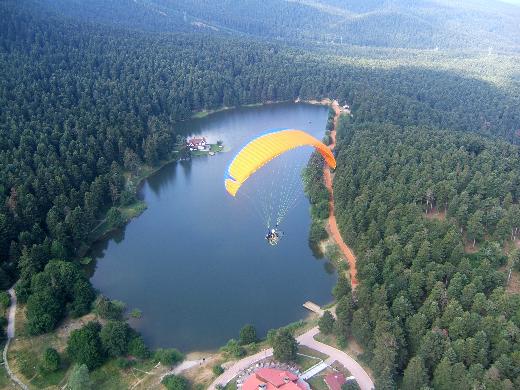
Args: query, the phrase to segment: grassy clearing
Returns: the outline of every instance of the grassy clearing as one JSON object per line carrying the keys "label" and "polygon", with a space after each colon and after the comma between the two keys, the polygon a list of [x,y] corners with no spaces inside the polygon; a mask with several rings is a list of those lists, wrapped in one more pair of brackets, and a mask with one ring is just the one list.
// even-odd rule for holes
{"label": "grassy clearing", "polygon": [[[80,327],[85,323],[96,318],[91,314],[87,315],[78,319],[65,321],[55,332],[37,336],[31,336],[27,334],[25,327],[26,320],[24,306],[18,306],[16,316],[16,334],[17,336],[10,346],[8,354],[11,369],[24,383],[28,384],[30,388],[60,388],[65,384],[70,363],[67,358],[65,352],[67,338],[71,331]],[[52,373],[43,373],[38,370],[38,366],[41,358],[45,350],[50,347],[55,348],[60,354],[62,362],[60,369]]]}
{"label": "grassy clearing", "polygon": [[[3,357],[0,353],[0,363],[2,366],[0,369],[0,389],[10,389],[12,385],[7,373],[7,372],[3,363]],[[5,344],[3,342],[1,345],[0,343],[0,348],[3,350]]]}
{"label": "grassy clearing", "polygon": [[[135,218],[145,211],[147,207],[146,202],[139,200],[134,203],[130,205],[119,208],[126,225],[131,219]],[[95,241],[100,238],[106,236],[110,232],[120,227],[118,226],[113,226],[105,219],[101,224],[96,227],[91,233],[91,240]]]}
{"label": "grassy clearing", "polygon": [[348,274],[349,264],[346,258],[342,254],[340,249],[337,244],[332,238],[329,232],[329,238],[325,241],[321,243],[322,251],[325,257],[334,265],[338,272],[344,272]]}
{"label": "grassy clearing", "polygon": [[331,368],[337,372],[341,372],[342,373],[347,377],[351,376],[351,372],[341,364],[336,361],[331,365]]}
{"label": "grassy clearing", "polygon": [[354,358],[360,358],[363,354],[363,350],[352,336],[348,338],[346,348],[343,348],[338,344],[336,336],[333,334],[325,335],[320,333],[314,338],[319,342],[323,343],[345,352]]}
{"label": "grassy clearing", "polygon": [[120,369],[115,366],[114,362],[110,362],[95,370],[90,373],[90,377],[94,388],[112,389],[114,390],[123,388],[127,388],[120,375]]}
{"label": "grassy clearing", "polygon": [[22,336],[18,337],[9,350],[8,357],[11,369],[21,380],[31,388],[57,388],[62,386],[65,382],[66,374],[70,364],[62,354],[62,363],[60,369],[52,373],[43,373],[39,372],[38,367],[41,357],[46,348],[52,347],[58,350],[63,349],[59,338],[54,334],[50,334],[30,338]]}
{"label": "grassy clearing", "polygon": [[207,110],[203,110],[196,112],[192,115],[192,119],[200,119],[208,116],[215,113],[219,112],[224,111],[235,108],[236,107],[230,106],[232,107],[225,106],[217,109]]}
{"label": "grassy clearing", "polygon": [[[216,365],[221,365],[224,360],[221,354],[214,355],[208,358],[206,353],[203,355],[206,356],[206,360],[204,364],[194,367],[183,372],[182,375],[184,377],[189,381],[191,385],[190,389],[193,390],[203,389],[207,389],[212,381],[217,377],[213,372],[212,368]],[[200,359],[200,355],[196,358]]]}
{"label": "grassy clearing", "polygon": [[298,355],[295,363],[297,364],[300,369],[301,373],[306,371],[315,365],[321,362],[321,359],[314,358],[310,358],[306,356]]}
{"label": "grassy clearing", "polygon": [[314,357],[316,358],[315,361],[317,361],[316,359],[326,360],[329,356],[325,354],[310,348],[306,346],[300,345],[298,348],[298,353],[299,353]]}
{"label": "grassy clearing", "polygon": [[434,209],[426,213],[425,216],[428,219],[433,219],[441,221],[445,221],[446,219],[446,212],[447,211],[443,210],[440,211],[434,208]]}
{"label": "grassy clearing", "polygon": [[193,114],[191,118],[194,119],[200,119],[208,116],[212,114],[232,109],[239,108],[261,107],[261,106],[269,104],[281,103],[283,101],[272,101],[274,102],[268,101],[270,102],[261,103],[257,103],[241,105],[237,107],[235,106],[224,106],[216,109],[204,110],[198,111]]}
{"label": "grassy clearing", "polygon": [[514,271],[512,271],[511,274],[510,279],[506,287],[507,292],[512,294],[516,294],[520,293],[520,272]]}
{"label": "grassy clearing", "polygon": [[141,182],[167,165],[176,161],[180,158],[178,155],[183,146],[177,145],[167,158],[160,161],[157,164],[153,165],[144,164],[139,166],[137,172],[132,172],[126,171],[124,174],[126,181],[126,187],[130,190],[136,192]]}
{"label": "grassy clearing", "polygon": [[191,151],[191,156],[193,157],[208,156],[210,152],[211,153],[219,153],[224,152],[224,146],[222,145],[214,144],[210,144],[209,150],[197,150]]}
{"label": "grassy clearing", "polygon": [[233,380],[224,387],[224,390],[237,390],[237,386],[236,381]]}
{"label": "grassy clearing", "polygon": [[217,153],[218,152],[222,152],[224,149],[224,145],[212,144],[210,144],[210,151],[213,152]]}
{"label": "grassy clearing", "polygon": [[[17,311],[16,326],[17,337],[11,344],[8,355],[11,368],[20,379],[32,389],[60,389],[66,384],[72,364],[68,359],[65,351],[68,337],[73,330],[78,329],[91,320],[101,320],[94,314],[89,314],[77,319],[67,319],[52,333],[36,336],[29,336],[25,330],[25,324],[26,320],[24,307],[19,307]],[[151,359],[137,362],[132,368],[122,369],[117,366],[116,359],[111,359],[99,368],[91,372],[90,376],[93,383],[93,388],[113,390],[129,388],[154,368],[154,363]],[[53,373],[43,373],[38,370],[40,360],[45,350],[50,347],[55,348],[60,354],[62,362],[60,369]],[[3,388],[3,379],[0,374],[0,388]],[[153,376],[158,380],[158,372],[152,372]]]}
{"label": "grassy clearing", "polygon": [[313,390],[328,390],[328,387],[324,380],[324,377],[321,375],[316,375],[308,380],[307,382]]}
{"label": "grassy clearing", "polygon": [[333,334],[329,334],[327,335],[320,332],[315,337],[316,340],[320,342],[331,346],[335,348],[340,349],[337,343],[337,340],[335,335]]}

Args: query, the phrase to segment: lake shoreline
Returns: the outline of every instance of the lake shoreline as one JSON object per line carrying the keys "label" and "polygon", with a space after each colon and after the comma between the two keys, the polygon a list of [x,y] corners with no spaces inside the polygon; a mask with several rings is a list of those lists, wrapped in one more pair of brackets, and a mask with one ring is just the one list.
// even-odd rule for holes
{"label": "lake shoreline", "polygon": [[[135,203],[141,203],[146,205],[143,196],[142,189],[145,184],[146,186],[146,180],[153,176],[163,169],[169,166],[173,163],[179,161],[178,155],[174,153],[171,158],[166,159],[160,162],[156,165],[152,167],[148,166],[141,170],[139,175],[125,175],[127,180],[131,180],[130,187],[140,199]],[[289,103],[302,103],[308,105],[315,105],[328,106],[333,102],[329,99],[323,99],[321,100],[308,100],[304,101],[298,100],[294,101],[270,102],[256,105],[253,107],[260,107],[270,105]],[[192,356],[206,356],[218,353],[220,346],[217,346],[213,348],[191,349],[185,350]],[[110,234],[114,232],[117,229],[112,229],[97,237],[95,242],[110,238]],[[146,208],[146,206],[139,213],[134,215],[130,218],[128,218],[122,226],[128,223],[133,219],[138,217]],[[312,317],[311,313],[302,315],[301,320],[306,322]],[[319,131],[322,133],[325,129],[320,127]],[[206,113],[205,117],[211,115],[211,113]],[[222,151],[228,151],[228,147]],[[245,108],[250,108],[252,106],[248,106]],[[223,109],[219,111],[224,111],[227,109]],[[238,108],[244,108],[244,106],[242,106]],[[298,306],[301,306],[302,301]],[[325,302],[330,304],[330,301]],[[111,297],[108,293],[107,296]]]}
{"label": "lake shoreline", "polygon": [[[212,155],[209,153],[224,153],[226,150],[222,147],[211,148],[211,151],[193,151],[189,159],[180,159],[176,156],[164,160],[153,166],[144,166],[145,173],[138,174],[135,180],[135,189],[132,191],[137,200],[128,205],[117,207],[123,211],[123,219],[121,225],[107,228],[96,234],[97,227],[90,233],[94,235],[89,241],[88,248],[83,251],[83,255],[89,253],[91,250],[92,246],[98,242],[108,238],[111,234],[119,229],[123,228],[130,222],[141,215],[148,207],[144,199],[139,199],[139,193],[146,180],[170,164],[178,162],[187,161],[193,158],[208,156]],[[100,223],[100,225],[106,222],[106,213],[104,218]],[[133,180],[126,177],[127,183],[124,184],[128,186],[128,180]],[[178,151],[172,151],[172,154],[176,154]],[[79,257],[83,257],[80,252]]]}
{"label": "lake shoreline", "polygon": [[[139,199],[130,205],[124,207],[136,209],[135,214],[124,219],[123,228],[132,220],[140,215],[147,207],[146,203],[140,195],[142,189],[148,179],[172,163],[179,161],[177,154],[172,152],[171,158],[160,161],[156,166],[144,166],[139,175],[129,176],[127,171],[125,174],[126,185],[129,185],[127,181],[131,179],[130,188],[137,197]],[[204,358],[208,363],[213,356],[221,357],[220,346],[215,348],[187,349],[186,360],[198,360]],[[117,228],[104,231],[88,240],[87,255],[90,254],[95,243],[108,238]],[[304,328],[309,326],[316,321],[315,315],[310,312],[303,315],[299,322],[305,323]],[[310,100],[308,101],[295,101],[295,103],[304,103],[314,105],[328,105],[331,100]],[[65,328],[59,326],[56,330],[48,334],[48,337],[58,337],[64,343],[67,339],[58,331]],[[290,103],[289,100],[284,102],[272,102],[255,105],[255,107],[259,107],[267,105]],[[162,372],[162,368],[157,368],[159,369],[152,371],[158,375]],[[70,318],[64,320],[62,325],[67,324]],[[259,344],[262,348],[265,344],[265,340]],[[289,326],[291,322],[284,322],[285,326]],[[331,304],[328,303],[322,306],[326,307]],[[224,361],[218,360],[219,365]],[[144,367],[148,370],[147,362]],[[241,324],[237,320],[237,326]],[[163,344],[157,347],[165,347]],[[19,307],[18,312],[21,312]]]}
{"label": "lake shoreline", "polygon": [[[119,229],[123,228],[134,219],[138,217],[147,209],[147,205],[145,201],[139,198],[139,192],[146,180],[168,165],[180,161],[184,161],[175,156],[158,163],[157,165],[149,167],[148,171],[144,165],[146,172],[139,175],[135,178],[136,182],[135,186],[134,195],[137,200],[129,205],[123,207],[119,207],[130,212],[124,213],[123,220],[121,226],[116,226],[102,230],[99,234],[94,234],[95,228],[91,233],[93,235],[85,249],[81,251],[79,257],[83,257],[91,251],[93,245],[101,241],[106,239],[113,233]],[[242,108],[252,108],[287,103],[318,105],[330,106],[334,102],[329,98],[324,98],[320,100],[314,99],[302,100],[298,98],[293,100],[267,101],[268,102],[248,104],[239,106],[224,106],[220,108],[211,110],[200,110],[193,113],[191,119],[199,119],[207,117],[213,114],[230,110]],[[192,157],[198,157],[205,156],[206,154],[196,154]],[[224,148],[217,153],[225,152],[227,148]],[[101,222],[103,223],[106,219],[106,213],[104,218]],[[127,176],[126,181],[130,180]],[[174,150],[172,153],[176,153]]]}
{"label": "lake shoreline", "polygon": [[195,111],[189,119],[200,119],[216,113],[234,109],[245,108],[249,108],[260,107],[270,105],[286,103],[302,103],[316,105],[331,105],[333,101],[329,98],[324,98],[320,100],[314,99],[301,100],[300,98],[295,99],[279,100],[272,101],[268,101],[260,103],[254,103],[236,106],[223,106],[219,108],[207,110],[203,110]]}

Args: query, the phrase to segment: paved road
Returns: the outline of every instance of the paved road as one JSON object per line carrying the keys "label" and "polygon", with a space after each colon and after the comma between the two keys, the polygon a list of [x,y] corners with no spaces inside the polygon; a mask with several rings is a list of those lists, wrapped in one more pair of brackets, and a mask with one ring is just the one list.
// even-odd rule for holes
{"label": "paved road", "polygon": [[[344,352],[332,347],[314,340],[314,336],[319,333],[318,326],[297,337],[297,341],[301,344],[309,347],[327,355],[333,360],[337,361],[346,367],[357,380],[361,390],[370,390],[374,388],[373,382],[365,371],[354,359]],[[215,390],[218,384],[225,385],[238,375],[239,372],[267,357],[271,357],[273,353],[272,348],[247,357],[237,362],[226,370],[222,375],[215,379],[208,389]]]}
{"label": "paved road", "polygon": [[356,379],[359,385],[362,390],[370,390],[374,388],[374,383],[364,369],[350,356],[344,352],[315,340],[313,337],[319,333],[319,329],[316,327],[297,338],[298,342],[302,345],[309,347],[327,355],[347,368]]}

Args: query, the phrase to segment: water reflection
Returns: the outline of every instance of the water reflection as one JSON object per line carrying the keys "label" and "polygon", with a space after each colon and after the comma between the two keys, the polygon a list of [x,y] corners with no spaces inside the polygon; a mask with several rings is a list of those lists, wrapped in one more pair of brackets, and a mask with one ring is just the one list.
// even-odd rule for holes
{"label": "water reflection", "polygon": [[325,271],[329,274],[334,274],[335,272],[335,266],[329,261],[328,261],[324,263],[324,267]]}
{"label": "water reflection", "polygon": [[[223,174],[235,151],[252,137],[274,127],[291,127],[305,129],[321,139],[327,119],[327,108],[305,105],[283,104],[251,109],[241,109],[219,113],[200,120],[182,123],[186,134],[202,134],[212,143],[221,138],[229,152],[169,165],[146,181],[140,191],[148,206],[147,210],[108,240],[97,245],[92,254],[98,259],[92,282],[105,296],[126,302],[129,309],[139,308],[144,316],[133,324],[151,347],[176,347],[185,351],[217,348],[233,337],[237,337],[240,328],[247,323],[253,323],[262,337],[269,330],[307,316],[302,304],[309,299],[323,305],[331,300],[331,289],[335,282],[335,274],[316,261],[307,243],[310,223],[308,203],[303,194],[295,209],[287,216],[282,228],[287,234],[275,249],[265,244],[265,228],[255,215],[250,203],[230,197],[223,188]],[[309,158],[304,154],[302,164]]]}
{"label": "water reflection", "polygon": [[[192,163],[193,159],[190,159],[182,161],[179,163],[182,168],[184,175],[187,181],[189,181],[191,175]],[[196,157],[199,159],[206,159],[209,157],[200,156],[202,157]]]}
{"label": "water reflection", "polygon": [[175,182],[176,177],[177,173],[177,169],[179,164],[178,162],[172,162],[157,172],[147,179],[147,183],[149,187],[157,197],[160,197],[162,190],[167,188]]}

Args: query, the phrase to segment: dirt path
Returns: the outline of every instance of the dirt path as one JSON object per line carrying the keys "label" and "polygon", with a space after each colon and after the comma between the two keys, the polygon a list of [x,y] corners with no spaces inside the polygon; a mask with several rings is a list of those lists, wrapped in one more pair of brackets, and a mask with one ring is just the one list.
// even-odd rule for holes
{"label": "dirt path", "polygon": [[[352,288],[355,289],[358,285],[356,265],[356,258],[352,250],[346,245],[341,236],[335,216],[335,209],[333,191],[333,177],[327,165],[324,165],[324,183],[328,190],[330,195],[329,206],[328,231],[330,235],[334,240],[338,246],[340,250],[347,260],[349,264],[349,271]],[[330,149],[334,149],[336,142],[336,130],[338,119],[341,113],[341,109],[337,101],[335,99],[331,105],[332,109],[335,111],[334,126],[330,133],[332,141],[330,145]]]}
{"label": "dirt path", "polygon": [[23,389],[28,389],[28,387],[11,371],[7,357],[8,349],[11,341],[15,336],[15,319],[17,303],[16,295],[13,286],[8,292],[11,299],[11,303],[8,312],[7,338],[7,341],[4,348],[3,353],[3,358],[6,370],[9,376],[13,382]]}

